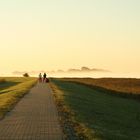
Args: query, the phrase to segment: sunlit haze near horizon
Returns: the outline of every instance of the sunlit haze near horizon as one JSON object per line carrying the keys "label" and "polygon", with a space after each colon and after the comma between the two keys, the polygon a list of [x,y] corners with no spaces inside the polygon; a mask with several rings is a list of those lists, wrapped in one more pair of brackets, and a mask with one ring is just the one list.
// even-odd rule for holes
{"label": "sunlit haze near horizon", "polygon": [[[12,75],[12,72],[17,71],[49,71],[62,69],[63,71],[71,68],[76,69],[85,66],[91,68],[105,69],[111,71],[110,73],[83,73],[77,74],[78,77],[120,77],[140,77],[140,25],[140,0],[60,0],[62,1],[54,0],[4,0],[0,2],[0,60],[1,64],[0,71],[0,76],[7,76]],[[67,74],[67,76],[76,77],[76,74]],[[66,76],[66,74],[60,74],[61,77]],[[58,76],[60,75],[53,74],[52,76]]]}

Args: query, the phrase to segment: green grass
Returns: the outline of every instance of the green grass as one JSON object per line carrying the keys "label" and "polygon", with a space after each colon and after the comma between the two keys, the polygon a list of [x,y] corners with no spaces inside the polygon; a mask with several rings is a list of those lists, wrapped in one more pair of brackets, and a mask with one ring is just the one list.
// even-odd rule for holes
{"label": "green grass", "polygon": [[101,90],[108,90],[108,91],[120,94],[126,97],[130,97],[139,98],[140,96],[140,79],[130,78],[96,78],[98,79],[92,78],[64,78],[60,80],[69,81],[70,81],[83,84],[90,86],[94,87],[92,88],[97,88]]}
{"label": "green grass", "polygon": [[5,82],[1,82],[0,85],[0,118],[3,118],[6,113],[12,109],[14,105],[18,102],[20,98],[24,96],[29,90],[36,82],[37,81],[36,78],[22,78],[10,77],[8,78],[4,78],[5,80]]}
{"label": "green grass", "polygon": [[[4,80],[6,81],[0,83],[0,91],[6,89],[13,86],[19,84],[17,83],[21,83],[22,82],[12,81],[8,81]],[[0,92],[0,93],[1,93],[2,92]]]}
{"label": "green grass", "polygon": [[124,98],[117,96],[105,93],[86,86],[85,85],[81,85],[71,82],[67,82],[59,80],[53,80],[54,83],[63,91],[64,95],[63,95],[65,103],[68,106],[75,112],[75,117],[77,121],[85,124],[87,128],[91,129],[95,135],[91,136],[94,138],[106,140],[139,140],[140,138],[140,102],[133,99]]}

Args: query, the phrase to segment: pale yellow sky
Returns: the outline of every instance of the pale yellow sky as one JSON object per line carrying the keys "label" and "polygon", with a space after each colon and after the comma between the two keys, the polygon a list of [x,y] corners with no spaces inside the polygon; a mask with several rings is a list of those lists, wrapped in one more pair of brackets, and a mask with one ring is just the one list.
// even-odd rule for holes
{"label": "pale yellow sky", "polygon": [[102,68],[117,72],[130,73],[140,73],[140,54],[139,56],[140,48],[140,12],[139,8],[140,4],[138,0],[119,1],[114,0],[106,2],[99,0],[89,0],[85,1],[81,0],[73,1],[75,0],[68,0],[59,2],[55,0],[50,1],[38,0],[34,1],[32,0],[19,2],[16,0],[11,1],[7,0],[0,3],[0,58],[1,66],[0,73],[9,73],[16,70],[20,71],[43,70],[68,69],[69,68],[78,68],[82,66],[87,66],[93,68]]}

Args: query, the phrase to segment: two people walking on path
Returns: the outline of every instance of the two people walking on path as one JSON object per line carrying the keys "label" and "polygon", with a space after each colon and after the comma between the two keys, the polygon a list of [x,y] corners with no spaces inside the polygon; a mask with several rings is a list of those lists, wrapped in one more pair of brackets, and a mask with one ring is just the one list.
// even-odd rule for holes
{"label": "two people walking on path", "polygon": [[49,78],[48,80],[47,75],[45,72],[42,77],[42,74],[40,72],[39,77],[39,82],[41,83],[45,83],[49,82]]}

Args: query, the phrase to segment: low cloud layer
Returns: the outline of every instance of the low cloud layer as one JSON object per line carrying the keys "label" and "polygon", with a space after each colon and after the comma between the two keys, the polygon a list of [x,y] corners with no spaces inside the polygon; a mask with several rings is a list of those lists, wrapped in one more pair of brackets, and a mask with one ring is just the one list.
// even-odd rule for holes
{"label": "low cloud layer", "polygon": [[39,75],[37,74],[46,72],[48,74],[54,74],[63,73],[61,74],[66,73],[77,73],[92,72],[111,72],[108,70],[103,69],[91,68],[86,67],[82,67],[79,69],[71,69],[65,70],[65,71],[60,69],[55,71],[54,70],[50,71],[40,70],[42,71],[15,71],[11,74],[16,75],[23,75],[24,73],[28,73],[30,75]]}
{"label": "low cloud layer", "polygon": [[103,69],[91,68],[85,67],[81,67],[81,69],[70,69],[66,72],[110,72],[107,70]]}

